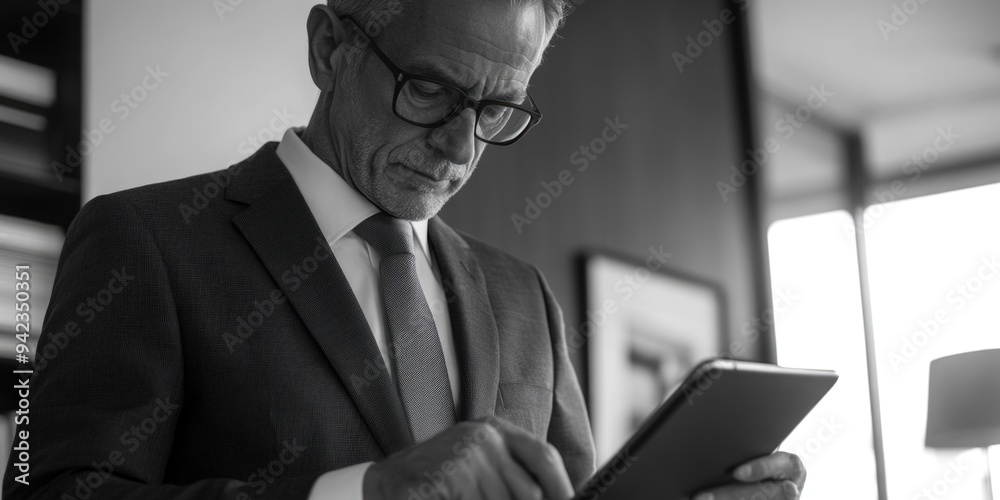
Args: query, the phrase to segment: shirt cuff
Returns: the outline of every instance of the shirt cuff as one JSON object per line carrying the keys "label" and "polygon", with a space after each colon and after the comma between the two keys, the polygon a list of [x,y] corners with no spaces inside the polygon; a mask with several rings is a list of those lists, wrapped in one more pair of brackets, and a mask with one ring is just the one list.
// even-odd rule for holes
{"label": "shirt cuff", "polygon": [[367,462],[328,472],[320,476],[314,484],[307,500],[363,500],[363,481],[366,472],[373,462]]}

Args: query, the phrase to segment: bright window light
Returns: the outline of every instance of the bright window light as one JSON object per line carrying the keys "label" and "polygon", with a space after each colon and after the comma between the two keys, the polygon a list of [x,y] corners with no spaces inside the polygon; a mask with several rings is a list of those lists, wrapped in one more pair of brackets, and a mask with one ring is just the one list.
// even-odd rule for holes
{"label": "bright window light", "polygon": [[839,211],[781,221],[772,225],[768,233],[770,269],[773,296],[775,333],[778,362],[782,366],[836,370],[841,377],[837,384],[783,444],[780,449],[798,454],[806,464],[809,477],[802,498],[818,500],[839,498],[876,499],[878,495],[873,442],[863,319],[861,306],[857,250],[851,236],[852,220],[847,212]]}
{"label": "bright window light", "polygon": [[1000,208],[1000,184],[986,186],[869,207],[865,211],[868,261],[888,494],[889,498],[984,498],[985,459],[982,450],[939,450],[925,448],[929,363],[936,358],[964,352],[1000,347],[1000,226],[996,223]]}

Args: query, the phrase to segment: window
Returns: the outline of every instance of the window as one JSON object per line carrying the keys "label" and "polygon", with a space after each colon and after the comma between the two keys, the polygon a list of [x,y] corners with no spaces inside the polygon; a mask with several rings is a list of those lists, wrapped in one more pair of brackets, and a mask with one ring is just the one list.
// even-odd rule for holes
{"label": "window", "polygon": [[[843,377],[834,390],[799,427],[781,448],[802,455],[810,472],[804,498],[877,498],[867,356],[875,358],[886,491],[890,499],[941,498],[984,498],[985,461],[981,450],[940,450],[924,448],[929,362],[942,356],[1000,346],[1000,229],[995,222],[1000,210],[1000,184],[866,207],[865,213],[868,284],[871,301],[873,352],[866,352],[860,290],[861,285],[851,216],[841,211],[779,221],[771,226],[768,236],[775,315],[776,347],[779,365],[836,369]],[[995,478],[1000,455],[992,449]],[[783,312],[779,306],[792,302]]]}
{"label": "window", "polygon": [[877,498],[877,482],[868,383],[868,377],[856,247],[851,238],[845,237],[844,228],[853,226],[851,216],[845,210],[781,221],[772,225],[768,235],[774,310],[777,359],[779,365],[804,368],[835,369],[841,376],[839,382],[784,443],[781,449],[798,454],[806,464],[809,476],[803,498],[846,498],[869,499]]}
{"label": "window", "polygon": [[984,498],[983,483],[985,463],[981,451],[924,449],[929,361],[950,354],[1000,347],[1000,269],[996,268],[1000,254],[1000,228],[996,223],[1000,208],[1000,184],[986,186],[869,207],[865,212],[873,327],[881,408],[887,491],[890,498],[915,498],[926,488],[942,498]]}

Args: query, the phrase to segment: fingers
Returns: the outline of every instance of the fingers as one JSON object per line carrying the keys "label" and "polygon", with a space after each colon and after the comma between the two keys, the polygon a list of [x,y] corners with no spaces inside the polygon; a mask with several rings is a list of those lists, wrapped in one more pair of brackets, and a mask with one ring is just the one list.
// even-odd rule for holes
{"label": "fingers", "polygon": [[750,498],[761,493],[769,500],[779,499],[792,500],[798,500],[805,481],[806,473],[804,465],[798,456],[783,452],[776,453],[752,460],[736,468],[733,475],[739,482],[752,484],[738,484],[719,488],[700,493],[693,500],[737,500],[745,498]]}
{"label": "fingers", "polygon": [[[503,482],[499,486],[505,489],[510,498],[521,500],[542,500],[542,490],[532,477],[511,456],[505,446],[484,447],[489,455],[489,462],[495,466],[491,470],[495,470],[496,480]],[[503,434],[493,426],[487,425],[486,427],[492,435],[490,439],[498,443],[503,442]],[[493,498],[491,495],[486,498]]]}
{"label": "fingers", "polygon": [[750,498],[760,498],[762,494],[767,500],[799,500],[801,490],[795,483],[789,480],[782,481],[767,481],[754,484],[742,484],[722,487],[700,493],[694,496],[692,500],[744,500]]}
{"label": "fingers", "polygon": [[800,489],[804,484],[806,476],[806,469],[800,458],[796,455],[784,452],[776,452],[776,453],[753,460],[742,465],[734,471],[734,477],[740,482],[756,482],[774,479],[781,480],[790,480]]}
{"label": "fingers", "polygon": [[506,446],[507,450],[522,470],[534,476],[534,480],[541,488],[544,497],[553,500],[570,498],[574,495],[573,489],[560,454],[554,447],[537,439],[526,431],[519,428],[502,420],[493,418],[486,421],[489,425],[499,431]]}
{"label": "fingers", "polygon": [[543,496],[542,489],[529,474],[525,471],[521,465],[516,462],[507,454],[507,459],[501,461],[500,473],[510,491],[512,497],[519,500],[542,500]]}
{"label": "fingers", "polygon": [[511,500],[522,497],[513,495],[509,485],[501,475],[501,472],[494,468],[488,467],[484,467],[479,472],[479,478],[478,485],[481,497],[485,500]]}

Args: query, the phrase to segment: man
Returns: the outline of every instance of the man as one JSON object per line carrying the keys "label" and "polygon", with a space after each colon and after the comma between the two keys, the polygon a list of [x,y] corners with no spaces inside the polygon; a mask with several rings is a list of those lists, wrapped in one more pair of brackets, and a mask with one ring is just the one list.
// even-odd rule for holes
{"label": "man", "polygon": [[[98,197],[85,206],[68,232],[31,387],[30,477],[18,482],[14,467],[6,472],[5,499],[274,499],[570,498],[594,470],[593,445],[581,391],[567,354],[560,309],[535,268],[451,229],[434,215],[470,176],[487,144],[508,145],[527,132],[540,115],[526,89],[561,18],[559,0],[415,0],[402,4],[384,0],[355,0],[314,7],[308,21],[310,71],[322,94],[309,124],[224,171]],[[718,500],[768,492],[771,498],[796,498],[805,478],[797,457],[781,454],[763,458],[738,471],[739,484],[711,492]],[[225,193],[198,211],[188,205],[193,194],[212,187]]]}

